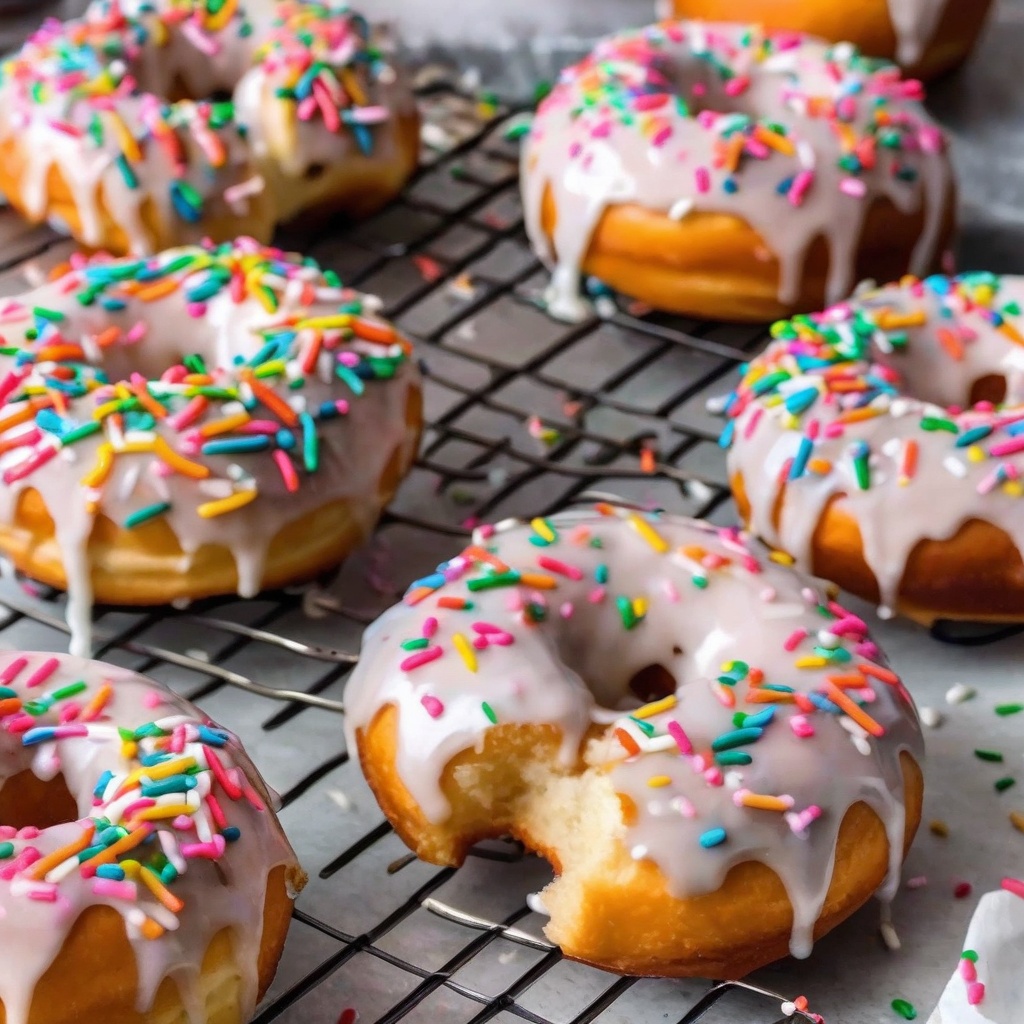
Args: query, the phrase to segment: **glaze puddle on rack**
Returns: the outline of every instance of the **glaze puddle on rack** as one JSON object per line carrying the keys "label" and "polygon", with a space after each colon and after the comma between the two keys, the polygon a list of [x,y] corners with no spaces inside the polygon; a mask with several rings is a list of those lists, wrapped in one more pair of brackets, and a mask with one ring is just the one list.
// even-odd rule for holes
{"label": "glaze puddle on rack", "polygon": [[[262,1024],[327,1024],[359,1022],[546,1024],[774,1024],[785,1017],[782,1000],[737,985],[712,991],[710,982],[621,979],[566,960],[542,938],[542,921],[527,901],[551,877],[548,867],[510,843],[485,843],[458,872],[415,861],[386,824],[344,747],[340,710],[349,667],[364,625],[395,600],[407,582],[458,550],[470,520],[547,513],[594,490],[727,523],[733,519],[717,437],[720,425],[705,403],[733,386],[739,364],[765,340],[760,329],[626,314],[570,326],[550,321],[532,302],[545,279],[524,242],[516,183],[516,143],[505,138],[504,116],[437,84],[423,96],[430,115],[426,168],[399,203],[365,224],[321,238],[281,240],[306,249],[353,284],[382,295],[389,313],[414,337],[427,368],[427,430],[421,458],[368,549],[345,565],[326,591],[207,603],[178,612],[101,610],[97,619],[97,655],[164,680],[238,732],[283,802],[282,819],[312,880],[300,899],[280,971],[257,1019]],[[908,876],[928,876],[928,887],[901,891],[894,910],[903,951],[890,953],[878,938],[878,909],[870,905],[824,940],[807,963],[786,962],[757,974],[750,983],[792,999],[803,993],[830,1023],[875,1024],[893,1018],[891,999],[906,998],[926,1016],[954,967],[974,900],[952,898],[953,885],[966,879],[980,894],[1014,869],[1014,852],[1024,841],[1006,821],[1016,790],[998,795],[992,781],[1022,768],[1017,719],[993,715],[992,705],[1022,698],[1018,674],[1024,638],[1007,638],[979,653],[936,643],[909,625],[887,622],[877,630],[922,703],[942,707],[947,724],[930,735],[928,818],[945,819],[950,838],[921,835],[908,863]],[[60,598],[0,582],[0,646],[59,650],[66,642]],[[67,243],[0,213],[0,288],[10,294],[66,255]],[[977,685],[985,696],[948,708],[942,695],[956,681]],[[980,767],[970,751],[980,745],[1005,752],[1006,764]]]}

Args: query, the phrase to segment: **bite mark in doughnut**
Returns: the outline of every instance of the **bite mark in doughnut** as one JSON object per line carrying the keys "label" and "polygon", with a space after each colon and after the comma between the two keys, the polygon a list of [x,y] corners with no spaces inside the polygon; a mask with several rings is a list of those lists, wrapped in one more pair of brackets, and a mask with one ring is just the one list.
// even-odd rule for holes
{"label": "bite mark in doughnut", "polygon": [[722,441],[729,446],[729,469],[740,510],[753,532],[796,559],[801,566],[883,606],[883,615],[897,610],[925,624],[941,619],[1016,621],[1024,618],[1024,441],[1021,436],[1024,422],[1024,278],[973,272],[956,278],[937,276],[872,290],[822,313],[774,325],[775,341],[752,364],[726,409],[730,420]]}
{"label": "bite mark in doughnut", "polygon": [[902,858],[919,822],[921,735],[912,701],[857,618],[743,540],[739,533],[676,517],[621,514],[604,505],[600,513],[568,513],[478,532],[467,550],[409,588],[405,601],[371,626],[345,694],[349,740],[385,813],[408,844],[427,861],[456,865],[478,839],[510,832],[550,860],[560,876],[540,895],[551,918],[546,934],[569,956],[624,973],[734,977],[786,954],[807,955],[813,942],[877,891],[892,896]]}
{"label": "bite mark in doughnut", "polygon": [[148,253],[209,237],[222,241],[243,233],[268,241],[276,224],[313,211],[369,212],[393,197],[416,166],[418,151],[418,117],[407,83],[371,41],[366,21],[340,2],[304,3],[287,0],[253,4],[227,2],[213,12],[204,1],[93,0],[82,19],[65,23],[49,20],[0,71],[0,190],[31,221],[50,219],[88,246],[114,252]]}
{"label": "bite mark in doughnut", "polygon": [[534,248],[554,270],[547,300],[552,315],[577,320],[588,312],[580,297],[581,274],[592,274],[627,295],[668,311],[732,320],[763,320],[839,300],[866,274],[896,276],[933,269],[953,222],[953,190],[943,135],[920,106],[920,83],[902,80],[896,67],[863,60],[851,47],[833,47],[792,33],[762,35],[738,25],[670,21],[602,41],[589,58],[567,70],[539,109],[523,151],[523,198],[527,229]]}
{"label": "bite mark in doughnut", "polygon": [[199,710],[153,682],[124,669],[62,655],[5,651],[0,657],[0,933],[6,968],[0,974],[0,1013],[7,1024],[42,1020],[62,1024],[87,1020],[156,1022],[172,1020],[245,1024],[272,979],[290,921],[292,900],[306,880],[270,806],[266,787],[235,737],[210,722]]}
{"label": "bite mark in doughnut", "polygon": [[347,288],[313,261],[243,239],[232,245],[180,248],[147,259],[74,258],[49,284],[16,299],[0,300],[0,548],[25,574],[69,591],[68,614],[74,653],[88,653],[91,603],[160,604],[234,592],[244,595],[311,579],[332,568],[369,533],[414,457],[421,421],[419,375],[406,342],[378,315],[378,301]]}

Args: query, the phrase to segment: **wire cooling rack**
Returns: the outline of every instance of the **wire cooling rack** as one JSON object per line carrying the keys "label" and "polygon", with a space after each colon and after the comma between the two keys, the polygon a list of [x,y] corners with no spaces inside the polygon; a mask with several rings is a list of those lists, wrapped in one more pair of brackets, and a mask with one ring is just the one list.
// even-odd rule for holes
{"label": "wire cooling rack", "polygon": [[[799,1007],[754,984],[622,979],[566,960],[545,939],[528,897],[551,877],[547,867],[510,842],[483,843],[458,872],[415,861],[383,819],[344,747],[340,716],[344,686],[363,626],[397,598],[404,584],[452,554],[476,520],[543,514],[596,491],[713,519],[730,519],[724,464],[715,442],[719,427],[705,403],[731,386],[740,364],[764,338],[758,329],[681,320],[608,306],[602,316],[572,327],[551,321],[536,305],[545,277],[525,242],[516,181],[519,116],[466,97],[439,79],[424,85],[424,168],[402,198],[369,222],[316,237],[280,239],[315,256],[349,283],[382,296],[386,311],[416,342],[425,369],[428,425],[420,459],[369,546],[324,587],[172,610],[99,610],[95,655],[166,681],[239,733],[282,801],[281,817],[312,880],[298,901],[281,969],[256,1018],[258,1022],[454,1024],[473,1022],[552,1024],[679,1022],[764,1022],[807,1017]],[[0,645],[30,649],[66,647],[61,596],[9,579],[0,583]],[[65,255],[70,246],[46,228],[29,228],[8,212],[0,214],[0,290],[16,292]]]}

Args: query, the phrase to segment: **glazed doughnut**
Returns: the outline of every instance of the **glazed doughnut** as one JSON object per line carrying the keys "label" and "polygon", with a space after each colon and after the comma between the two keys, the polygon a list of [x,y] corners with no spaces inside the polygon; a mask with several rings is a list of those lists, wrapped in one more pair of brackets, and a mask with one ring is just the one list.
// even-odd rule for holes
{"label": "glazed doughnut", "polygon": [[258,590],[303,582],[333,567],[369,533],[415,454],[421,419],[419,375],[406,343],[376,313],[377,301],[346,288],[314,262],[242,239],[232,245],[179,248],[145,259],[76,258],[48,285],[0,304],[0,480],[0,549],[24,574],[68,591],[74,653],[88,653],[91,602],[148,605],[228,593],[253,596]]}
{"label": "glazed doughnut", "polygon": [[953,217],[953,189],[943,134],[919,105],[920,83],[902,81],[896,68],[863,61],[851,47],[834,47],[792,34],[758,35],[738,25],[666,22],[602,41],[590,57],[566,71],[539,109],[523,151],[523,195],[527,229],[535,250],[554,269],[547,305],[553,316],[574,321],[588,312],[580,297],[581,274],[591,275],[627,295],[663,310],[728,320],[768,320],[844,298],[865,276],[887,279],[932,269],[950,233]]}
{"label": "glazed doughnut", "polygon": [[410,587],[406,599],[371,626],[345,696],[350,749],[358,750],[367,779],[396,831],[424,860],[459,864],[474,841],[508,832],[550,860],[559,877],[539,895],[551,919],[545,933],[570,957],[628,974],[735,977],[785,955],[808,956],[812,943],[880,889],[887,899],[896,889],[901,861],[919,823],[921,735],[913,702],[868,636],[863,622],[746,543],[738,532],[666,515],[619,514],[601,505],[598,513],[572,513],[479,531],[468,549]]}
{"label": "glazed doughnut", "polygon": [[755,23],[768,29],[798,31],[833,42],[851,42],[865,55],[898,61],[908,75],[929,79],[953,69],[966,59],[980,32],[991,4],[990,0],[859,0],[854,4],[835,3],[831,0],[668,0],[667,6],[679,17],[717,19]]}
{"label": "glazed doughnut", "polygon": [[0,656],[0,938],[7,963],[0,975],[0,1016],[6,1024],[108,1022],[246,1024],[274,975],[290,920],[292,901],[306,880],[271,808],[267,789],[236,737],[211,723],[197,708],[150,680],[122,668],[63,655],[3,652]]}
{"label": "glazed doughnut", "polygon": [[823,313],[774,325],[775,342],[753,362],[727,407],[730,476],[741,513],[753,531],[808,570],[882,606],[883,616],[897,610],[926,625],[939,619],[1012,620],[1024,619],[1024,505],[1024,441],[1021,436],[1024,413],[1024,278],[976,273],[909,280],[862,294]]}
{"label": "glazed doughnut", "polygon": [[332,209],[359,215],[380,207],[396,193],[417,165],[418,117],[408,85],[370,40],[366,22],[337,0],[315,3],[281,0],[249,4],[235,0],[215,5],[188,0],[93,0],[82,19],[64,23],[49,20],[3,68],[0,77],[0,188],[18,210],[33,221],[51,220],[88,247],[145,254],[210,237],[222,242],[244,233],[268,242],[276,223]]}

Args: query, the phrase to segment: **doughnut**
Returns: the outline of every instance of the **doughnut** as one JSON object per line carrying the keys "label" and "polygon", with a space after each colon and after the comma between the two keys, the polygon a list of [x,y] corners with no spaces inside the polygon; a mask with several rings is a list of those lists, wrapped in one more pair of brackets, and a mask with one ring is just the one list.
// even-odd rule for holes
{"label": "doughnut", "polygon": [[63,23],[50,19],[0,71],[0,189],[22,214],[34,222],[49,220],[86,246],[121,253],[147,254],[210,237],[222,242],[244,233],[268,242],[276,223],[338,211],[353,215],[371,212],[394,196],[417,165],[419,120],[408,84],[370,39],[367,22],[337,0],[209,3],[192,0],[93,0],[83,18]]}
{"label": "doughnut", "polygon": [[944,136],[919,104],[921,84],[902,80],[894,66],[865,61],[849,46],[832,47],[791,33],[762,35],[737,25],[668,21],[601,41],[590,56],[565,72],[539,108],[523,150],[523,199],[527,230],[534,248],[554,272],[546,298],[549,312],[558,319],[579,320],[589,312],[579,293],[583,273],[655,309],[714,319],[766,321],[840,300],[867,276],[883,280],[932,270],[952,228],[954,195]]}
{"label": "doughnut", "polygon": [[991,5],[991,0],[858,0],[854,3],[836,3],[831,0],[669,0],[667,5],[679,17],[731,20],[756,23],[770,30],[800,31],[832,42],[850,42],[866,55],[898,61],[908,75],[928,79],[936,77],[960,65],[974,46]]}
{"label": "doughnut", "polygon": [[274,975],[291,917],[292,901],[306,881],[271,806],[268,791],[236,737],[215,725],[194,706],[150,680],[126,669],[64,655],[4,651],[0,657],[0,940],[7,963],[0,975],[0,1016],[6,1024],[108,1022],[246,1024]]}
{"label": "doughnut", "polygon": [[864,622],[732,530],[667,515],[619,511],[607,505],[478,531],[464,552],[411,586],[403,602],[371,625],[345,696],[349,749],[358,751],[368,782],[397,833],[426,861],[455,865],[482,838],[510,834],[551,861],[558,877],[538,896],[550,919],[545,932],[568,956],[609,970],[636,975],[735,977],[790,953],[805,958],[812,943],[877,892],[890,899],[921,812],[921,734],[913,702],[868,635]]}
{"label": "doughnut", "polygon": [[883,616],[898,612],[928,626],[938,619],[1008,621],[1024,620],[1024,456],[1024,317],[1024,278],[972,272],[958,277],[913,278],[862,294],[825,312],[775,324],[769,349],[752,361],[726,408],[729,419],[722,441],[729,449],[729,473],[741,515],[754,533],[804,568],[880,605]]}
{"label": "doughnut", "polygon": [[0,304],[0,551],[28,576],[69,592],[68,615],[74,654],[88,653],[92,601],[121,605],[155,605],[235,592],[243,596],[312,579],[333,567],[368,534],[416,454],[421,418],[419,372],[394,327],[377,317],[378,301],[348,289],[313,261],[241,239],[232,244],[183,247],[145,258],[76,257],[46,285]]}

